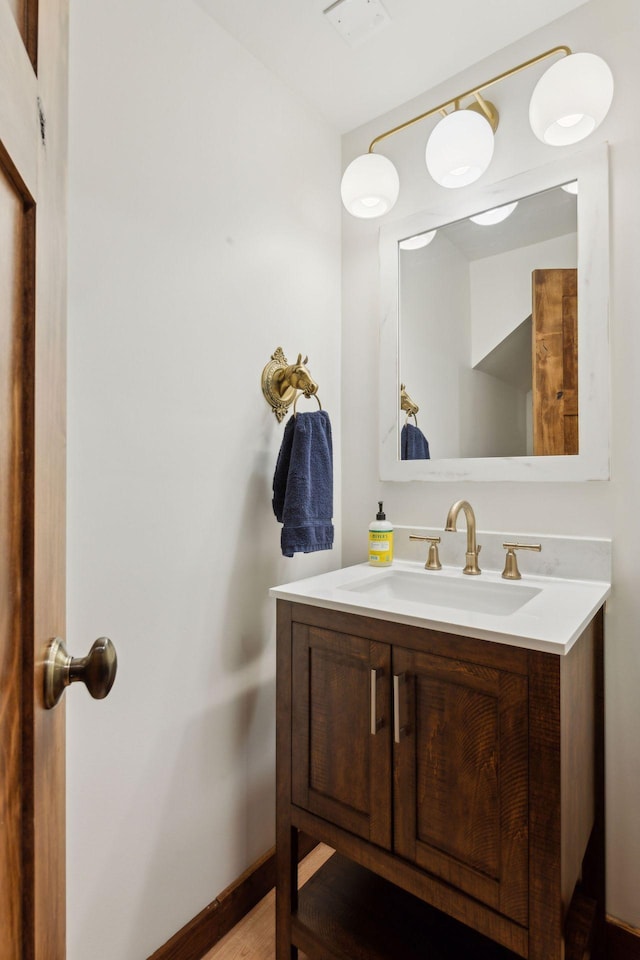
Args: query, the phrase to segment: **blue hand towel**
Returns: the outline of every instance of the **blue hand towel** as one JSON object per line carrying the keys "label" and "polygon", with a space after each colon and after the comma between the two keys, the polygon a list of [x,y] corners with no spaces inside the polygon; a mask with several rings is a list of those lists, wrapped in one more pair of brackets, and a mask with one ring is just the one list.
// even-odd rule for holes
{"label": "blue hand towel", "polygon": [[284,556],[291,557],[297,552],[308,553],[332,548],[334,536],[333,519],[333,473],[331,425],[327,411],[315,411],[310,413],[300,413],[290,418],[286,425],[273,479],[273,507],[277,520],[282,522],[281,547]]}
{"label": "blue hand towel", "polygon": [[401,435],[401,460],[407,460],[430,459],[429,445],[427,439],[419,428],[411,424],[406,423],[402,428]]}
{"label": "blue hand towel", "polygon": [[273,481],[273,497],[272,502],[274,514],[279,522],[283,522],[283,515],[291,453],[296,418],[292,416],[285,425],[283,438],[277,460]]}

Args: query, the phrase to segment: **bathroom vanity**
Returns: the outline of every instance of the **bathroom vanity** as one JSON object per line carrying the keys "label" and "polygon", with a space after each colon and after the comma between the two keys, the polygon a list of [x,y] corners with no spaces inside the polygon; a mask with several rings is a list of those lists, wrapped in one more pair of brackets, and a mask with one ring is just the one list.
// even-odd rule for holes
{"label": "bathroom vanity", "polygon": [[[274,589],[277,607],[277,960],[296,958],[298,948],[313,960],[411,960],[428,956],[429,938],[456,938],[449,917],[498,944],[496,956],[549,960],[603,956],[604,882],[603,697],[603,607],[609,584],[535,579],[512,585],[491,574],[472,579],[450,571],[432,575],[416,564],[403,563],[388,573],[358,566]],[[327,844],[337,851],[297,894],[298,831]],[[428,587],[438,576],[450,607],[428,598]],[[435,957],[460,955],[437,946]],[[421,581],[428,600],[418,602]]]}

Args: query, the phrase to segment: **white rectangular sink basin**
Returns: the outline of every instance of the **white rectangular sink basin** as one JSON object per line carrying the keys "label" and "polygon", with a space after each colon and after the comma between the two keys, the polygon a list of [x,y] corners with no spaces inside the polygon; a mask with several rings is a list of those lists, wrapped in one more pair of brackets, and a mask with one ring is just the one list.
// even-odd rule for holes
{"label": "white rectangular sink basin", "polygon": [[500,616],[507,616],[517,611],[541,592],[540,588],[507,581],[500,583],[473,576],[453,577],[441,571],[428,574],[391,569],[374,575],[364,575],[350,582],[342,584],[339,589],[365,595],[370,599],[378,602],[399,601],[445,607]]}
{"label": "white rectangular sink basin", "polygon": [[345,567],[273,588],[269,591],[275,598],[400,623],[565,655],[610,593],[610,583],[606,582],[523,575],[522,581],[503,580],[500,571],[483,569],[479,576],[463,575],[460,567],[444,567],[439,571],[425,570],[423,563],[396,559],[391,567],[376,569],[366,563]]}

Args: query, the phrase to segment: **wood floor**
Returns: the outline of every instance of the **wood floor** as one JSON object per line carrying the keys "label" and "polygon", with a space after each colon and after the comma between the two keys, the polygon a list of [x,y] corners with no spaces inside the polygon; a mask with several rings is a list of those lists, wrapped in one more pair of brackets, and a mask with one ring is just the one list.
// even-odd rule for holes
{"label": "wood floor", "polygon": [[[203,960],[275,960],[275,894],[273,890],[261,900],[251,912],[204,956]],[[620,925],[615,925],[610,922],[608,926],[608,947],[607,956],[612,960],[640,960],[640,937],[637,930],[626,932]],[[323,865],[333,852],[328,846],[320,844],[299,864],[300,887]],[[483,942],[483,949],[478,949],[477,943],[453,947],[452,957],[475,957],[479,960],[505,956],[503,949],[480,938]],[[301,952],[298,960],[309,960]],[[620,939],[616,939],[615,933],[620,933]]]}
{"label": "wood floor", "polygon": [[[201,960],[240,960],[245,957],[254,960],[273,960],[275,953],[275,892],[272,890]],[[300,887],[334,852],[328,847],[321,844],[312,851],[301,863],[299,869]],[[305,955],[300,953],[299,960],[305,960]]]}
{"label": "wood floor", "polygon": [[[222,939],[200,960],[275,960],[275,891],[272,890]],[[478,960],[520,960],[514,954],[446,917],[440,915],[445,926],[439,933],[433,928],[431,934],[435,947],[428,955],[443,960],[458,960],[469,957]],[[298,872],[300,888],[329,858],[334,852],[331,848],[320,843],[300,864]],[[300,951],[298,960],[308,960],[307,955]]]}
{"label": "wood floor", "polygon": [[[222,939],[200,960],[275,960],[275,891],[272,890]],[[473,957],[477,960],[519,960],[516,955],[439,913],[442,929],[430,928],[433,942],[433,951],[428,955],[441,960],[459,960],[463,957]],[[300,864],[298,872],[300,888],[329,858],[334,852],[331,848],[320,843]],[[299,960],[308,960],[307,955],[299,951]],[[364,917],[367,909],[360,903],[360,911]]]}

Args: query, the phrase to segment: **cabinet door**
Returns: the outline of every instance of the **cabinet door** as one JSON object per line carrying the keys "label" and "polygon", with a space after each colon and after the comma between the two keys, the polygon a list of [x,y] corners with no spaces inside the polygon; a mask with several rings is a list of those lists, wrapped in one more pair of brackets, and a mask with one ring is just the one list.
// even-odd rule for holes
{"label": "cabinet door", "polygon": [[525,926],[528,918],[528,717],[526,677],[462,661],[393,648],[394,712],[394,847],[399,854]]}
{"label": "cabinet door", "polygon": [[391,816],[390,649],[388,645],[336,632],[295,623],[293,627],[292,734],[292,803],[387,849],[391,844]]}

